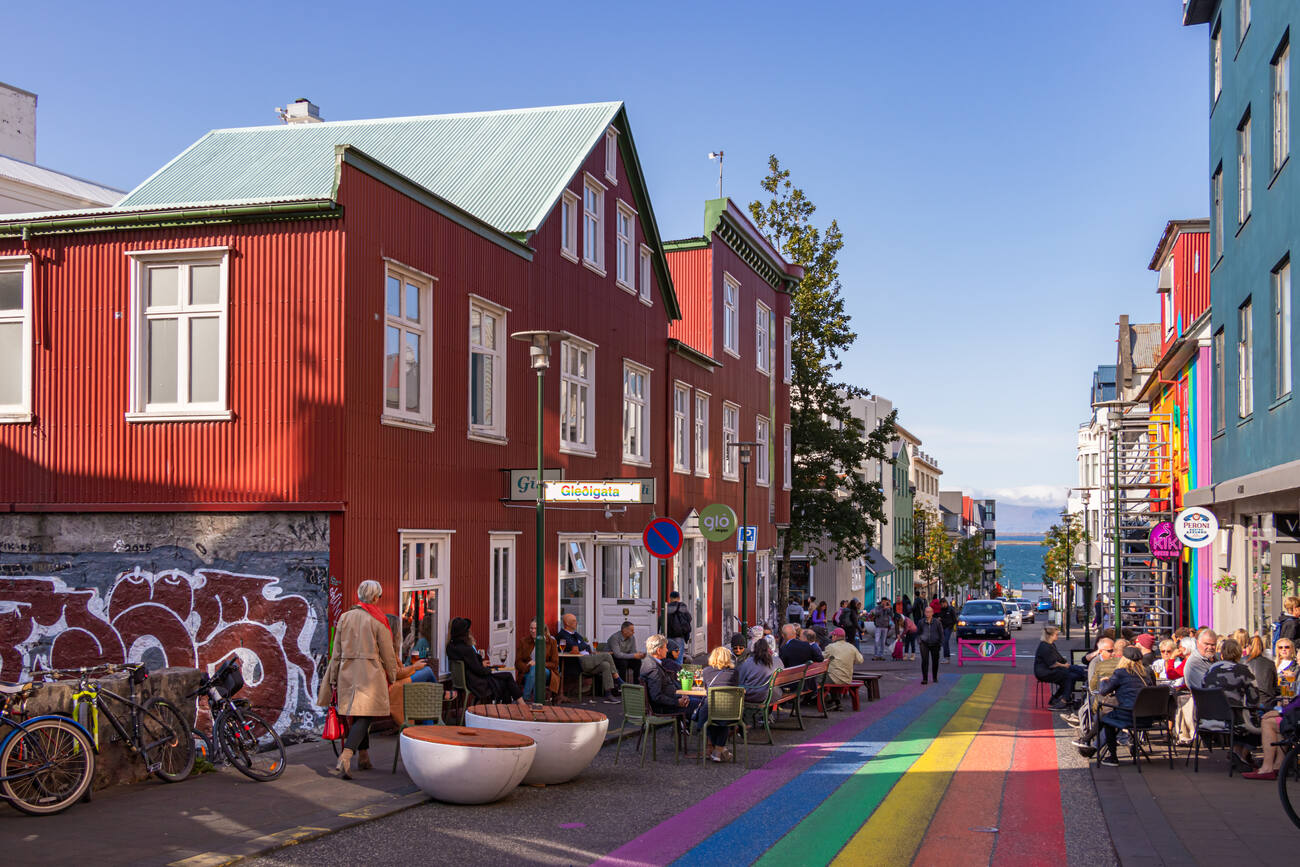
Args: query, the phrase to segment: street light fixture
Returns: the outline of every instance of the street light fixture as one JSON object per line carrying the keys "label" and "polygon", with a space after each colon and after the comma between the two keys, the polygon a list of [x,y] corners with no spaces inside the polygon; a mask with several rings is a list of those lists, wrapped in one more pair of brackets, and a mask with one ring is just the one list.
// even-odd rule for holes
{"label": "street light fixture", "polygon": [[535,546],[536,568],[536,611],[537,637],[534,643],[534,661],[535,701],[539,704],[544,703],[546,692],[546,626],[544,620],[544,550],[545,506],[543,494],[544,455],[543,438],[544,375],[550,364],[550,351],[552,344],[559,345],[567,336],[565,332],[545,331],[524,331],[511,333],[511,338],[529,344],[530,367],[537,372],[537,473],[535,485],[536,495],[536,535]]}
{"label": "street light fixture", "polygon": [[728,445],[737,448],[742,469],[742,521],[739,538],[741,543],[740,604],[740,632],[745,633],[747,629],[746,619],[747,607],[747,568],[749,547],[745,539],[748,526],[747,510],[748,468],[751,461],[753,448],[762,444],[756,441],[737,441]]}

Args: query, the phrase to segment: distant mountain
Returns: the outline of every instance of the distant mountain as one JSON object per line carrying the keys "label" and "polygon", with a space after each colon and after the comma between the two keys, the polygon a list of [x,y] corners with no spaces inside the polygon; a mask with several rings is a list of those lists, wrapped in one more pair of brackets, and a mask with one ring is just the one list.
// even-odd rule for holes
{"label": "distant mountain", "polygon": [[1060,522],[1061,507],[1045,507],[1023,506],[1000,502],[997,505],[997,532],[999,536],[1018,534],[1029,535],[1041,535],[1052,525]]}

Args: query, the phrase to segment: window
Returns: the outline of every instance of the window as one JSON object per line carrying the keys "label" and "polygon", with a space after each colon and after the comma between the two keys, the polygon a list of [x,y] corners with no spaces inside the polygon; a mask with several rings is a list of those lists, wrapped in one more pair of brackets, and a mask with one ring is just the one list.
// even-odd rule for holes
{"label": "window", "polygon": [[1290,75],[1289,44],[1284,42],[1277,52],[1272,64],[1272,104],[1273,126],[1273,148],[1272,167],[1275,172],[1280,169],[1289,156],[1289,79]]}
{"label": "window", "polygon": [[384,406],[382,416],[385,421],[431,426],[432,387],[430,366],[431,278],[389,262],[386,267],[384,361]]}
{"label": "window", "polygon": [[31,421],[32,337],[31,264],[26,257],[0,257],[0,421]]}
{"label": "window", "polygon": [[604,250],[603,215],[604,187],[589,176],[584,185],[583,214],[583,262],[604,275]]}
{"label": "window", "polygon": [[783,425],[783,489],[788,490],[792,489],[792,477],[793,473],[792,454],[792,444],[791,425]]}
{"label": "window", "polygon": [[1291,393],[1292,381],[1291,325],[1290,323],[1291,303],[1291,288],[1290,265],[1289,259],[1274,271],[1272,277],[1273,293],[1274,343],[1275,373],[1275,398],[1280,398]]}
{"label": "window", "polygon": [[771,373],[770,336],[771,314],[768,308],[760,302],[756,304],[756,368],[765,373]]}
{"label": "window", "polygon": [[1213,238],[1215,262],[1222,256],[1224,243],[1223,172],[1221,163],[1216,169],[1212,178]]}
{"label": "window", "polygon": [[561,254],[574,262],[578,261],[577,244],[577,229],[578,197],[569,190],[565,190],[562,195],[561,212]]}
{"label": "window", "polygon": [[587,600],[590,575],[590,542],[586,540],[562,539],[560,543],[558,576],[559,606],[561,620],[565,614],[572,614],[578,619],[578,630],[581,634],[589,635],[587,615]]}
{"label": "window", "polygon": [[1225,364],[1224,357],[1225,351],[1225,338],[1224,331],[1221,327],[1214,335],[1213,341],[1214,404],[1215,432],[1222,432],[1226,427],[1226,411]]}
{"label": "window", "polygon": [[690,472],[690,391],[689,387],[679,383],[674,388],[673,460],[674,470],[678,472]]}
{"label": "window", "polygon": [[227,323],[228,313],[226,248],[130,253],[134,262],[131,342],[132,374],[129,420],[150,420],[182,418],[229,419],[227,404]]}
{"label": "window", "polygon": [[649,369],[631,362],[625,362],[623,373],[623,461],[634,463],[649,463],[648,433],[649,429],[648,396]]}
{"label": "window", "polygon": [[705,476],[709,475],[709,432],[708,428],[709,414],[709,394],[696,390],[694,404],[694,437],[695,469],[696,475]]}
{"label": "window", "polygon": [[770,463],[769,459],[770,435],[769,420],[759,415],[756,420],[754,458],[756,467],[755,476],[756,484],[760,486],[770,485]]}
{"label": "window", "polygon": [[606,131],[605,144],[605,178],[613,184],[618,184],[617,171],[617,144],[618,132],[612,127]]}
{"label": "window", "polygon": [[561,434],[561,451],[574,451],[594,454],[595,449],[593,436],[594,362],[594,347],[576,339],[570,338],[561,343],[561,405],[560,412]]}
{"label": "window", "polygon": [[400,611],[412,613],[410,623],[403,617],[404,633],[402,637],[403,657],[409,659],[410,650],[420,638],[426,642],[430,653],[442,663],[439,667],[442,671],[448,670],[441,650],[445,644],[445,635],[448,618],[447,603],[449,565],[450,533],[427,531],[410,531],[399,533],[399,575]]}
{"label": "window", "polygon": [[1222,44],[1221,22],[1216,22],[1211,37],[1212,61],[1212,108],[1216,104],[1222,89],[1223,67]]}
{"label": "window", "polygon": [[734,480],[738,479],[738,451],[734,444],[738,442],[739,422],[739,406],[724,402],[722,417],[722,443],[723,447],[722,462],[722,475],[724,479]]}
{"label": "window", "polygon": [[735,621],[737,605],[737,597],[736,593],[737,583],[738,553],[724,553],[722,560],[722,614],[724,631],[730,628]]}
{"label": "window", "polygon": [[1251,319],[1252,302],[1248,299],[1239,309],[1237,354],[1238,366],[1238,416],[1243,419],[1251,416],[1253,409],[1253,329]]}
{"label": "window", "polygon": [[640,248],[639,261],[639,278],[640,300],[648,304],[652,304],[651,292],[652,274],[652,250],[643,244]]}
{"label": "window", "polygon": [[1237,41],[1239,46],[1243,42],[1247,32],[1251,24],[1251,0],[1238,0],[1238,28]]}
{"label": "window", "polygon": [[739,335],[738,308],[739,283],[728,274],[724,274],[724,288],[723,299],[724,303],[723,320],[723,341],[724,349],[734,356],[739,357],[738,333]]}
{"label": "window", "polygon": [[620,200],[617,204],[616,225],[616,268],[615,272],[617,284],[631,291],[635,291],[634,283],[635,279],[633,251],[635,239],[635,212]]}
{"label": "window", "polygon": [[1238,220],[1239,226],[1244,224],[1250,216],[1252,208],[1252,202],[1251,119],[1248,109],[1238,128],[1238,174],[1239,201]]}
{"label": "window", "polygon": [[790,317],[784,317],[783,322],[783,359],[784,383],[791,383],[793,374],[792,343],[792,321]]}
{"label": "window", "polygon": [[499,438],[505,437],[505,403],[504,348],[506,344],[505,310],[485,302],[471,302],[470,309],[469,427],[471,433]]}

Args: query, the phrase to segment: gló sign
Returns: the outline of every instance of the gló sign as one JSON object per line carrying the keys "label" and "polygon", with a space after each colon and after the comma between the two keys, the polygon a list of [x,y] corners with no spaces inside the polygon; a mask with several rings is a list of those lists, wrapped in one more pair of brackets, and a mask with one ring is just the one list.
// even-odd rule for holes
{"label": "gl\u00f3 sign", "polygon": [[1200,507],[1190,507],[1180,512],[1175,519],[1174,527],[1177,537],[1189,548],[1202,548],[1211,544],[1218,532],[1219,528],[1216,516],[1208,510]]}

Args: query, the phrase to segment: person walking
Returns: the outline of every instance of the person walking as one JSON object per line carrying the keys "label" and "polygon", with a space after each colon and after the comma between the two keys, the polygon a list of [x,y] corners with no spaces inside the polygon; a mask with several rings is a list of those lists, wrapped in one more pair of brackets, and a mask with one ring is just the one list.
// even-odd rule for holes
{"label": "person walking", "polygon": [[938,615],[942,630],[943,663],[950,664],[950,639],[956,624],[957,617],[953,606],[945,599],[939,599],[940,608]]}
{"label": "person walking", "polygon": [[872,614],[872,619],[875,627],[874,642],[874,660],[884,660],[888,636],[893,623],[893,613],[887,598],[882,598],[878,603]]}
{"label": "person walking", "polygon": [[392,632],[386,616],[375,604],[384,590],[378,581],[366,580],[357,588],[358,604],[341,615],[336,625],[334,646],[317,701],[318,705],[329,706],[331,693],[337,691],[337,712],[349,718],[348,734],[333,773],[345,779],[351,779],[351,760],[356,754],[360,770],[372,767],[369,755],[369,728],[375,720],[389,716],[389,685],[398,679]]}
{"label": "person walking", "polygon": [[927,605],[923,611],[923,619],[917,624],[918,630],[916,638],[920,647],[921,661],[922,684],[927,684],[932,680],[937,683],[940,648],[943,642],[943,629],[932,608]]}
{"label": "person walking", "polygon": [[689,646],[691,640],[692,626],[692,617],[688,606],[681,601],[680,593],[674,589],[669,595],[669,602],[666,609],[667,629],[666,638],[677,640],[684,653]]}
{"label": "person walking", "polygon": [[840,625],[844,630],[848,641],[856,649],[860,649],[860,637],[861,625],[860,602],[854,597],[846,606],[840,618]]}

